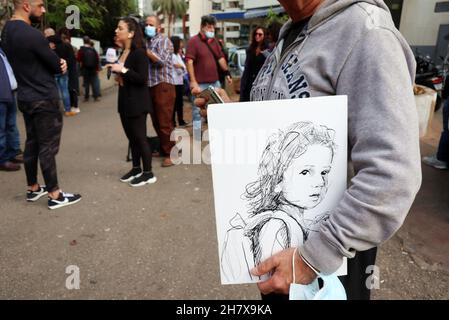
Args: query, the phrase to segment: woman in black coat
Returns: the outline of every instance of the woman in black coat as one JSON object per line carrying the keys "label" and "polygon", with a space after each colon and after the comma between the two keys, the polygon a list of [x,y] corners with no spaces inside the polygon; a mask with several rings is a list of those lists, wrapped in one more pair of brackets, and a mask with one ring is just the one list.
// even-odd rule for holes
{"label": "woman in black coat", "polygon": [[135,20],[131,18],[124,18],[119,21],[116,31],[116,39],[123,49],[123,53],[119,59],[118,63],[106,65],[116,74],[116,79],[119,84],[118,105],[118,110],[125,133],[129,141],[132,153],[133,167],[131,171],[124,175],[121,179],[122,182],[128,182],[131,186],[136,187],[157,182],[156,178],[153,174],[151,165],[152,159],[152,154],[150,145],[147,138],[147,114],[151,112],[151,102],[147,86],[148,76],[148,59],[144,47],[144,40],[142,32],[139,26]]}
{"label": "woman in black coat", "polygon": [[267,50],[266,34],[266,30],[262,27],[256,27],[253,32],[252,37],[252,41],[250,46],[247,50],[247,56],[245,64],[245,68],[241,79],[240,94],[240,102],[250,101],[250,96],[252,85],[264,63],[266,58],[262,51]]}

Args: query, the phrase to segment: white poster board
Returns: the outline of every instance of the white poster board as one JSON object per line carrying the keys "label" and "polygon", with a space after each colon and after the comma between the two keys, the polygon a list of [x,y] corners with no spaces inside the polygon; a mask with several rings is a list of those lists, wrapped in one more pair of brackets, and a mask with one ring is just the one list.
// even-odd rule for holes
{"label": "white poster board", "polygon": [[[256,264],[284,248],[300,246],[313,232],[317,232],[321,221],[328,218],[330,212],[336,207],[347,187],[347,121],[347,96],[333,96],[316,98],[213,105],[208,108],[209,134],[221,278],[222,284],[256,283],[264,278],[254,277],[248,272]],[[338,271],[339,275],[346,274],[346,263]]]}

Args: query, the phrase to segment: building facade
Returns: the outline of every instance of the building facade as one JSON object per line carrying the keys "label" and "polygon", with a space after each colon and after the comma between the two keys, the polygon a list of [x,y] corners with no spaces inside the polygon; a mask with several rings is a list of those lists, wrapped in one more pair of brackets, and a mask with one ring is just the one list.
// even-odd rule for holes
{"label": "building facade", "polygon": [[[185,32],[188,37],[191,37],[197,34],[201,28],[201,16],[208,15],[214,13],[241,11],[243,10],[243,0],[186,0],[188,7],[187,13],[184,19],[178,18],[173,26],[171,34],[183,37]],[[231,46],[236,45],[239,43],[241,37],[240,32],[240,23],[219,21],[217,28],[217,34],[224,39],[225,43]]]}
{"label": "building facade", "polygon": [[427,0],[388,0],[384,1],[389,5],[396,23],[399,29],[413,49],[415,53],[427,54],[431,56],[438,65],[442,62],[440,56],[444,56],[448,53],[449,37],[449,1]]}
{"label": "building facade", "polygon": [[153,14],[152,1],[153,0],[140,0],[142,4],[142,10],[141,14],[142,16],[146,16],[152,14]]}
{"label": "building facade", "polygon": [[244,8],[247,9],[254,9],[270,7],[275,7],[279,6],[279,2],[276,0],[244,0]]}

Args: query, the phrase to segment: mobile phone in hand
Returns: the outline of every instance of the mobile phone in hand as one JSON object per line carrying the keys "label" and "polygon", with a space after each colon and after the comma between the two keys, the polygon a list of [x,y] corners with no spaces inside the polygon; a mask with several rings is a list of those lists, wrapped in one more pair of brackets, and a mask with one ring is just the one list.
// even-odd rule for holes
{"label": "mobile phone in hand", "polygon": [[201,92],[198,97],[203,98],[204,98],[209,101],[207,102],[210,104],[220,104],[224,103],[224,102],[213,86],[209,86],[209,87]]}

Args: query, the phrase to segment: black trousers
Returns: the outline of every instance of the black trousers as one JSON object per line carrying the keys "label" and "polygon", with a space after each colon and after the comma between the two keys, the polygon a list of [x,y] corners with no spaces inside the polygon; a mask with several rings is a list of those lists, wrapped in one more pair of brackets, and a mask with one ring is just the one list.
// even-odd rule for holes
{"label": "black trousers", "polygon": [[71,107],[76,108],[78,108],[78,91],[75,89],[69,88],[69,93],[70,97]]}
{"label": "black trousers", "polygon": [[59,150],[62,129],[63,123],[58,100],[42,100],[44,101],[26,102],[19,102],[19,108],[23,115],[25,123],[27,136],[24,153],[24,164],[28,185],[31,186],[38,183],[37,177],[38,173],[38,161],[39,161],[43,177],[47,188],[50,193],[59,189],[58,182],[56,164],[56,156]]}
{"label": "black trousers", "polygon": [[85,92],[85,100],[89,100],[90,91],[90,87],[92,87],[93,92],[93,96],[96,100],[100,95],[100,89],[98,85],[98,75],[96,70],[94,69],[86,69],[84,70],[83,71],[83,80]]}
{"label": "black trousers", "polygon": [[[369,300],[371,292],[366,283],[368,278],[373,273],[367,272],[367,267],[374,265],[376,260],[377,248],[375,248],[361,252],[357,252],[354,258],[347,260],[348,270],[347,276],[339,277],[345,289],[348,300]],[[289,295],[271,294],[266,295],[262,295],[262,300],[267,301],[284,301],[289,299]]]}
{"label": "black trousers", "polygon": [[175,115],[177,115],[178,120],[178,124],[181,125],[185,123],[183,116],[183,101],[184,89],[184,85],[177,85],[175,86],[176,92],[176,96],[175,105],[173,113],[173,122],[176,127]]}
{"label": "black trousers", "polygon": [[120,113],[120,116],[123,128],[128,139],[131,150],[132,156],[133,168],[141,168],[141,164],[143,167],[143,172],[152,172],[152,154],[151,147],[148,141],[147,136],[147,114],[142,114],[138,116],[134,117],[128,117]]}

